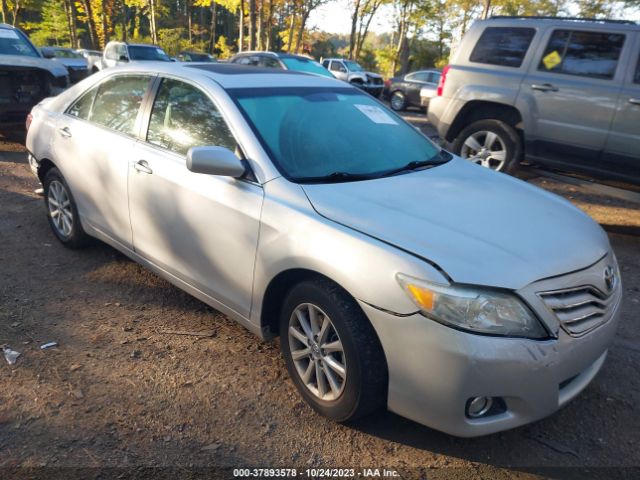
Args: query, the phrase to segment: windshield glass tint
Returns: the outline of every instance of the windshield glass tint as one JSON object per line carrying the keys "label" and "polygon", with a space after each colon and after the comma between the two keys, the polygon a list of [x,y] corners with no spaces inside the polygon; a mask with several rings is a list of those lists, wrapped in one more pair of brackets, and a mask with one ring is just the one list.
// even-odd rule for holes
{"label": "windshield glass tint", "polygon": [[159,47],[128,46],[130,58],[132,60],[138,60],[161,61],[171,61],[167,54]]}
{"label": "windshield glass tint", "polygon": [[318,63],[312,60],[301,58],[285,57],[281,58],[282,62],[291,70],[312,73],[328,77],[334,78],[332,74]]}
{"label": "windshield glass tint", "polygon": [[233,89],[229,90],[276,165],[284,175],[294,181],[304,181],[338,172],[360,175],[375,175],[399,168],[413,161],[423,161],[435,158],[440,150],[424,136],[370,96],[354,88]]}
{"label": "windshield glass tint", "polygon": [[352,61],[344,61],[350,71],[356,71],[354,72],[364,71],[362,67],[357,63]]}
{"label": "windshield glass tint", "polygon": [[9,55],[15,55],[36,57],[40,56],[36,50],[15,30],[0,28],[0,54]]}

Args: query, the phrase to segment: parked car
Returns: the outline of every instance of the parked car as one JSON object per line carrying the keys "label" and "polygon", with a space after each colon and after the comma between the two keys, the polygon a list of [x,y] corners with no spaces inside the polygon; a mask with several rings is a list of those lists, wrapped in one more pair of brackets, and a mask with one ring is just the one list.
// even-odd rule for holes
{"label": "parked car", "polygon": [[177,61],[188,62],[216,62],[216,58],[207,53],[202,52],[188,51],[181,51],[177,56]]}
{"label": "parked car", "polygon": [[384,89],[384,83],[381,75],[371,72],[365,71],[357,62],[350,60],[338,58],[330,58],[322,60],[322,65],[328,70],[337,78],[352,84],[357,87],[365,91],[375,97],[379,97]]}
{"label": "parked car", "polygon": [[[390,105],[393,110],[400,111],[408,107],[427,107],[430,97],[421,95],[421,90],[425,87],[430,87],[431,91],[435,91],[439,82],[440,76],[440,72],[436,70],[423,70],[409,73],[405,75],[393,77],[385,82],[384,97],[389,99]],[[426,99],[424,104],[422,98]],[[425,93],[429,92],[425,88]]]}
{"label": "parked car", "polygon": [[100,70],[102,66],[102,52],[97,50],[79,49],[75,51],[82,55],[86,60],[88,64],[89,72],[94,73]]}
{"label": "parked car", "polygon": [[431,99],[437,96],[437,84],[435,85],[429,85],[423,86],[420,90],[420,105],[428,111],[428,107],[430,103]]}
{"label": "parked car", "polygon": [[614,21],[566,20],[551,18],[497,17],[475,23],[466,34],[449,66],[443,71],[437,97],[429,105],[429,119],[436,126],[441,137],[452,144],[453,151],[470,160],[496,170],[513,172],[523,158],[529,162],[604,177],[640,182],[640,26],[629,22]]}
{"label": "parked car", "polygon": [[70,48],[56,47],[41,47],[40,50],[43,56],[61,63],[66,67],[69,73],[71,83],[75,83],[87,77],[90,73],[87,60],[80,54]]}
{"label": "parked car", "polygon": [[67,88],[69,81],[68,71],[63,64],[42,57],[39,51],[22,31],[9,25],[0,23],[0,133],[5,133],[19,129],[23,131],[27,116],[33,106],[46,97],[57,94]]}
{"label": "parked car", "polygon": [[150,61],[170,62],[173,60],[159,46],[148,44],[130,44],[126,42],[112,41],[106,45],[101,63],[101,69],[107,68],[124,64],[131,62]]}
{"label": "parked car", "polygon": [[317,62],[311,58],[300,55],[270,52],[243,52],[233,56],[229,61],[229,63],[259,67],[274,68],[303,72],[333,78],[333,75],[326,70]]}
{"label": "parked car", "polygon": [[35,107],[26,141],[30,165],[44,186],[45,209],[54,235],[67,247],[79,247],[95,236],[267,339],[277,335],[290,377],[304,399],[319,413],[337,421],[353,420],[381,406],[429,426],[461,437],[487,434],[535,421],[558,410],[585,388],[602,366],[615,333],[623,290],[615,257],[604,230],[570,202],[514,178],[485,169],[447,153],[370,95],[339,80],[278,70],[250,69],[230,64],[142,63],[96,73],[57,97]]}

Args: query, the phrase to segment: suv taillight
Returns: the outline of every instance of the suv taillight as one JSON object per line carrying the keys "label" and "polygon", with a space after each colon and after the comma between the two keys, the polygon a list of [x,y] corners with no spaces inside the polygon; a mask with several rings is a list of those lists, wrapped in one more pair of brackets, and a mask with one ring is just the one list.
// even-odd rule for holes
{"label": "suv taillight", "polygon": [[26,127],[26,131],[27,133],[29,129],[33,119],[33,117],[31,113],[29,113],[26,118],[25,127]]}
{"label": "suv taillight", "polygon": [[437,89],[437,96],[442,96],[445,83],[446,79],[446,77],[451,67],[450,65],[446,65],[442,71]]}

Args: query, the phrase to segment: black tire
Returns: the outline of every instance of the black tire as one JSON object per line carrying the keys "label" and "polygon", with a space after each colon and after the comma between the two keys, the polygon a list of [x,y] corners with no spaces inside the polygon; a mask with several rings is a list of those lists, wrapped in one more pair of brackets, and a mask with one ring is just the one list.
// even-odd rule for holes
{"label": "black tire", "polygon": [[[388,372],[385,356],[375,331],[355,300],[339,286],[323,277],[298,284],[286,296],[280,319],[280,340],[281,350],[290,376],[294,384],[307,403],[316,411],[322,415],[338,422],[344,422],[357,419],[372,412],[386,404],[388,383]],[[289,336],[290,320],[296,308],[303,304],[313,304],[327,314],[344,348],[344,359],[347,373],[341,394],[331,401],[326,401],[318,397],[306,386],[297,370],[292,357]]]}
{"label": "black tire", "polygon": [[472,123],[464,128],[457,136],[452,145],[452,150],[458,155],[465,157],[470,156],[463,151],[467,139],[475,134],[483,132],[491,132],[495,134],[504,145],[506,152],[504,163],[502,167],[496,169],[502,172],[510,174],[514,174],[517,170],[523,155],[523,149],[521,137],[514,128],[501,120],[493,119],[484,119]]}
{"label": "black tire", "polygon": [[[58,169],[54,167],[46,173],[43,184],[44,190],[44,199],[48,220],[51,228],[54,234],[63,245],[69,248],[81,248],[90,243],[91,238],[84,231],[81,224],[76,204],[70,189],[64,178]],[[68,198],[69,202],[71,221],[71,227],[69,233],[65,234],[56,224],[52,215],[52,208],[56,208],[50,206],[50,195],[53,184],[55,188],[62,186]]]}
{"label": "black tire", "polygon": [[[391,93],[389,97],[389,101],[391,109],[395,111],[402,111],[406,109],[407,105],[406,97],[402,91],[396,90]],[[394,96],[397,103],[394,106]]]}

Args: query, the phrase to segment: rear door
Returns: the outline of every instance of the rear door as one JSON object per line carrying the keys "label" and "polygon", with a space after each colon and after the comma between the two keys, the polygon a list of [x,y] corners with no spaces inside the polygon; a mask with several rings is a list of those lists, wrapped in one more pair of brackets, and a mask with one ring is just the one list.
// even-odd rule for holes
{"label": "rear door", "polygon": [[632,56],[632,61],[628,63],[629,68],[625,75],[623,87],[618,98],[617,109],[606,144],[603,160],[603,167],[609,171],[632,177],[636,180],[640,180],[640,35],[636,35],[636,44]]}
{"label": "rear door", "polygon": [[532,121],[526,130],[527,156],[533,159],[576,166],[586,169],[600,169],[600,159],[615,111],[624,71],[622,59],[625,47],[629,41],[624,31],[596,29],[581,29],[549,28],[543,36],[540,47],[520,90],[519,104],[525,103]]}

